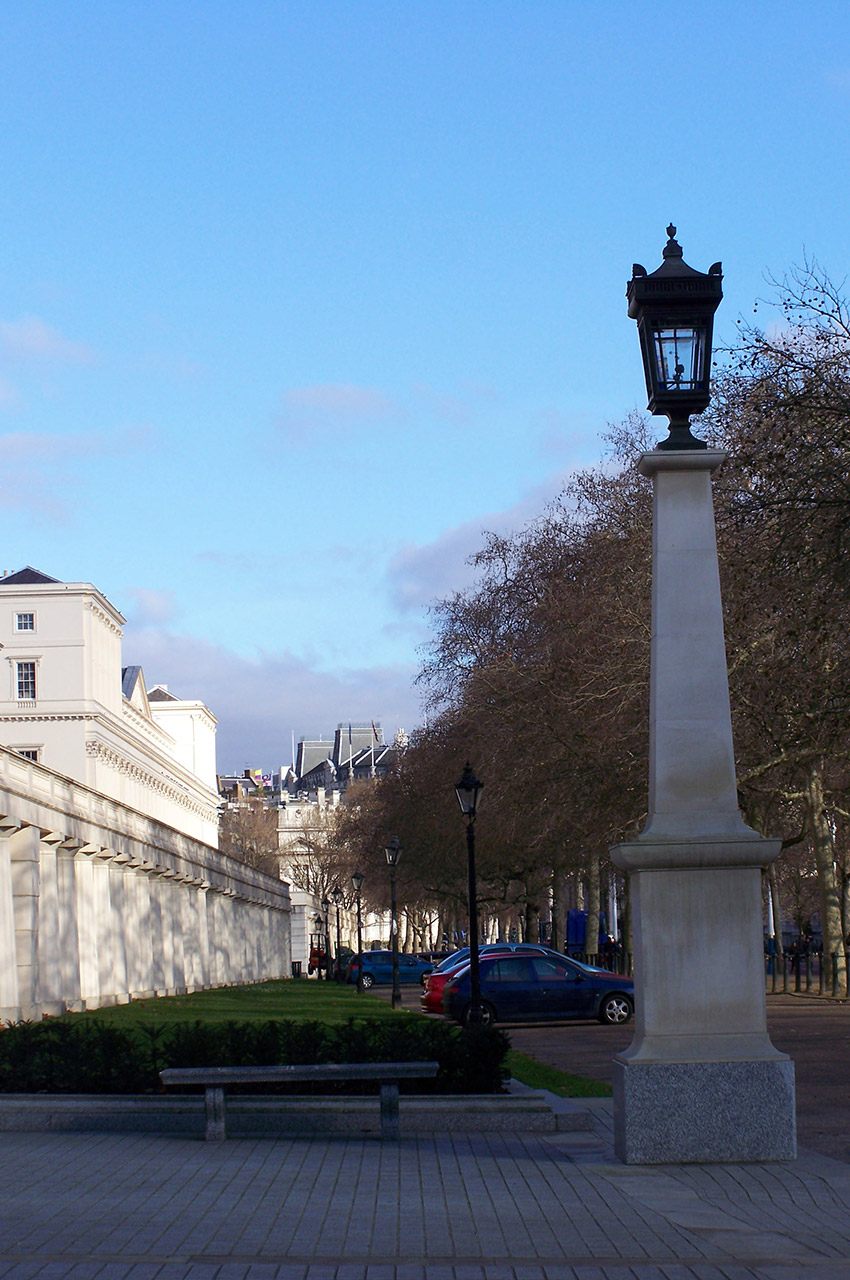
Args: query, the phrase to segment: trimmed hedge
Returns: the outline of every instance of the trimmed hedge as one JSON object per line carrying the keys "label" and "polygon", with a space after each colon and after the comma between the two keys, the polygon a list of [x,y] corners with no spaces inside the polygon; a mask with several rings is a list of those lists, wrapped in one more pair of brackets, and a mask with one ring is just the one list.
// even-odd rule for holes
{"label": "trimmed hedge", "polygon": [[[416,1092],[483,1093],[500,1091],[509,1073],[504,1062],[511,1043],[505,1033],[494,1028],[460,1029],[449,1024],[415,1019],[352,1019],[341,1025],[286,1020],[261,1022],[183,1023],[167,1026],[119,1028],[107,1021],[59,1018],[7,1024],[0,1034],[0,1092],[53,1093],[162,1093],[159,1071],[166,1067],[280,1065],[326,1063],[437,1060],[441,1067],[434,1081],[408,1081],[409,1089]],[[262,1086],[262,1092],[346,1092],[345,1084]]]}

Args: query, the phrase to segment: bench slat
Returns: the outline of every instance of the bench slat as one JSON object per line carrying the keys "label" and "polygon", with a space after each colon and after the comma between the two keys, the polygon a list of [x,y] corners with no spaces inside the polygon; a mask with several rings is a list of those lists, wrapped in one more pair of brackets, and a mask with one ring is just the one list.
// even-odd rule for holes
{"label": "bench slat", "polygon": [[192,1084],[218,1086],[226,1084],[322,1080],[393,1080],[431,1077],[437,1074],[440,1063],[433,1062],[323,1064],[309,1064],[284,1066],[178,1068],[165,1068],[158,1074],[166,1085]]}

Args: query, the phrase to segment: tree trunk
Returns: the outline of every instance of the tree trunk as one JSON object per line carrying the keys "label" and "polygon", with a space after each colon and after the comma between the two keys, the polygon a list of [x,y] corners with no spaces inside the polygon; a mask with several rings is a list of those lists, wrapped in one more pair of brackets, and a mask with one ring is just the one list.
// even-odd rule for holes
{"label": "tree trunk", "polygon": [[819,884],[824,958],[827,964],[831,964],[830,956],[837,953],[839,987],[846,983],[846,959],[843,942],[841,914],[841,896],[835,857],[834,835],[826,808],[823,783],[822,762],[812,767],[807,782],[807,797]]}
{"label": "tree trunk", "polygon": [[623,884],[621,914],[621,927],[620,936],[625,957],[634,956],[634,949],[630,885],[629,875],[627,871],[623,875]]}
{"label": "tree trunk", "polygon": [[524,911],[524,940],[528,942],[539,942],[538,932],[539,910],[537,906],[531,902],[527,902]]}
{"label": "tree trunk", "polygon": [[560,873],[554,873],[552,881],[551,931],[551,940],[550,944],[556,951],[565,951],[566,921],[565,905],[566,901],[566,883],[564,875]]}
{"label": "tree trunk", "polygon": [[585,879],[586,893],[587,924],[586,928],[585,951],[589,956],[597,956],[599,949],[600,880],[599,867],[599,860],[598,856],[592,856],[587,866]]}

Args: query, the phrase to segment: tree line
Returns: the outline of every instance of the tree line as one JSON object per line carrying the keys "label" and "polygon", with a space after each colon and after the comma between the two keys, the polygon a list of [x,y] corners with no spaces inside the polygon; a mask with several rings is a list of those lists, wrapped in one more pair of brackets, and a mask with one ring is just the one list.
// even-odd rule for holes
{"label": "tree line", "polygon": [[[490,534],[474,557],[476,583],[435,603],[419,681],[429,714],[389,778],[350,791],[326,846],[330,877],[340,882],[358,865],[371,906],[386,907],[389,890],[383,847],[393,833],[405,846],[397,877],[414,947],[466,926],[466,864],[463,822],[452,788],[468,758],[485,785],[477,828],[480,911],[497,932],[534,936],[539,917],[551,922],[551,938],[562,943],[567,907],[580,904],[594,920],[616,874],[607,854],[611,845],[638,832],[646,819],[651,566],[651,485],[636,469],[637,458],[658,438],[652,422],[636,413],[606,432],[607,454],[599,464],[569,478],[557,500],[527,527],[507,537]],[[713,480],[740,805],[749,826],[783,840],[783,853],[764,875],[776,924],[789,917],[803,934],[815,916],[826,953],[837,952],[842,977],[850,918],[847,787],[850,734],[850,560],[850,314],[843,294],[816,262],[809,260],[772,285],[776,314],[762,327],[759,302],[753,322],[740,324],[735,345],[717,354],[712,403],[694,425],[695,434],[729,455]],[[625,903],[622,931],[628,947],[627,885],[618,884]]]}

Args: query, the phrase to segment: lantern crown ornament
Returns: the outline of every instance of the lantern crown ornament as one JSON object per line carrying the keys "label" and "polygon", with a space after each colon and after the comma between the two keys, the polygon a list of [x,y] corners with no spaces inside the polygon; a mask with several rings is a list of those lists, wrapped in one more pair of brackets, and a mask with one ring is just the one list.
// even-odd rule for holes
{"label": "lantern crown ornament", "polygon": [[722,297],[722,268],[720,262],[714,263],[705,274],[684,263],[682,250],[676,239],[676,226],[667,226],[668,241],[663,251],[663,264],[651,274],[640,264],[633,264],[633,275],[627,286],[628,315],[637,321],[648,396],[648,408],[653,415],[666,415],[670,423],[670,436],[656,446],[660,449],[706,449],[706,443],[692,436],[689,420],[691,415],[701,413],[709,404],[713,319]]}

